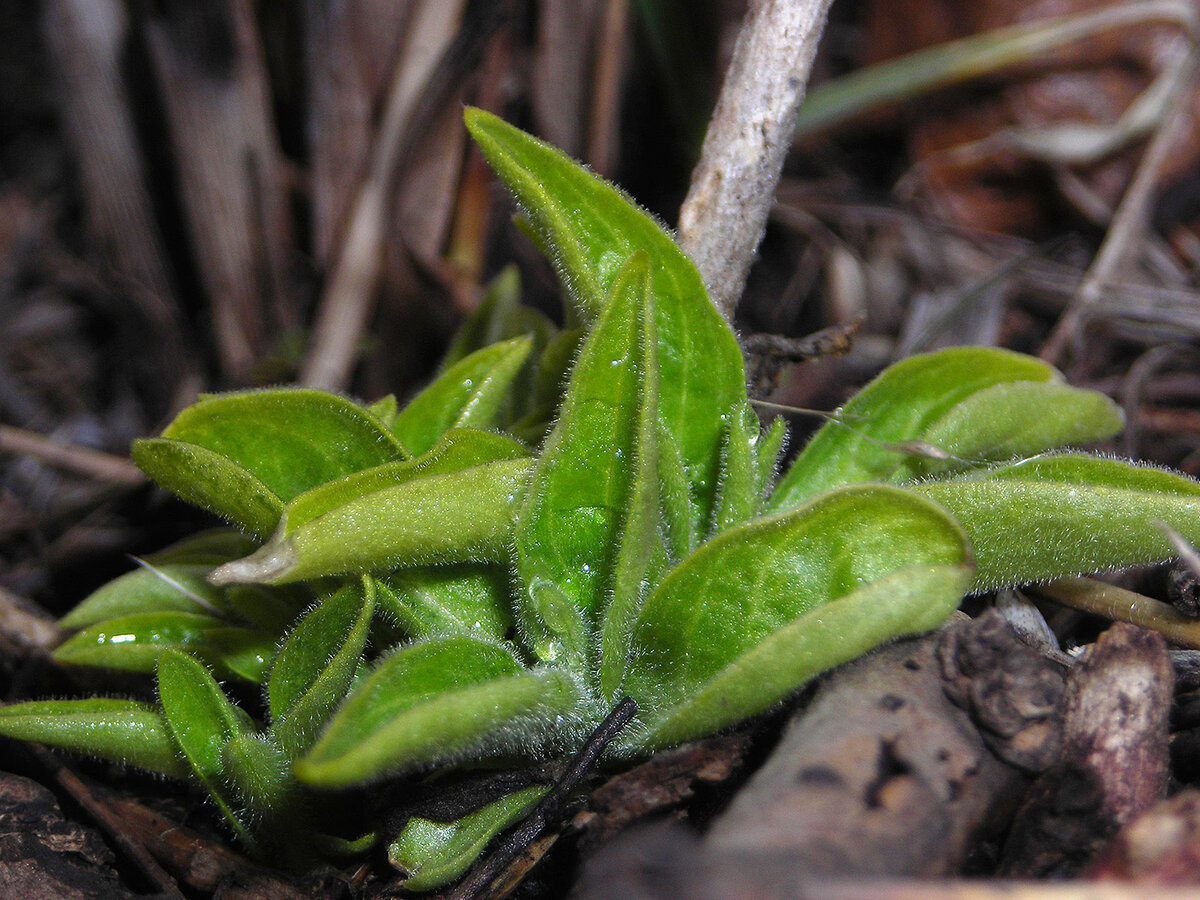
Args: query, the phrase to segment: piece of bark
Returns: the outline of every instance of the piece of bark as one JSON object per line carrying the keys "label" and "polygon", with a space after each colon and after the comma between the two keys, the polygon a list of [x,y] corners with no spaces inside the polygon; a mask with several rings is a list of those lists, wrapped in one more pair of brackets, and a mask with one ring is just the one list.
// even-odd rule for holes
{"label": "piece of bark", "polygon": [[679,236],[682,247],[695,263],[718,310],[731,320],[765,226],[808,78],[831,0],[757,0],[751,3],[733,53],[679,219]]}
{"label": "piece of bark", "polygon": [[206,895],[215,893],[225,900],[312,900],[337,892],[320,892],[308,884],[302,885],[283,874],[254,863],[219,843],[214,842],[133,800],[106,793],[106,802],[122,820],[129,836],[137,841],[183,886],[194,892]]}
{"label": "piece of bark", "polygon": [[32,780],[8,773],[0,773],[0,897],[22,897],[26,900],[102,900],[133,897],[133,892],[122,886],[113,867],[115,860],[99,835],[64,817],[52,793]]}
{"label": "piece of bark", "polygon": [[692,798],[700,787],[724,782],[741,766],[750,742],[748,733],[744,731],[688,743],[655,755],[645,762],[614,777],[592,792],[587,811],[576,816],[572,826],[584,832],[579,845],[584,853],[628,828],[635,822],[676,809]]}
{"label": "piece of bark", "polygon": [[1123,825],[1165,796],[1168,782],[1168,719],[1175,679],[1164,641],[1159,634],[1119,622],[1105,632],[1070,676],[1064,701],[1063,748],[1059,761],[1042,775],[1016,820],[1005,847],[1000,873],[1012,877],[1075,875]]}
{"label": "piece of bark", "polygon": [[[820,689],[809,708],[791,723],[769,760],[714,823],[704,843],[710,853],[728,855],[788,853],[797,871],[808,873],[868,874],[934,877],[956,872],[997,809],[1015,804],[1028,781],[1024,773],[993,755],[966,713],[946,696],[937,647],[958,629],[968,631],[974,626],[966,620],[951,625],[946,632],[893,644],[835,672]],[[1012,637],[1012,653],[1041,658]]]}
{"label": "piece of bark", "polygon": [[985,743],[992,752],[1009,764],[1034,774],[1042,772],[1058,759],[1061,747],[1059,732],[1061,721],[1059,713],[1065,683],[1062,669],[1022,642],[1013,629],[997,611],[989,610],[968,625],[948,630],[938,652],[947,694],[957,705],[969,712]]}
{"label": "piece of bark", "polygon": [[244,382],[280,331],[298,324],[290,282],[290,260],[294,258],[285,174],[275,132],[263,52],[249,0],[168,0],[145,23],[147,41],[166,112],[188,228],[200,278],[208,296],[220,360],[227,379]]}
{"label": "piece of bark", "polygon": [[1189,789],[1157,804],[1127,824],[1087,869],[1086,874],[1089,878],[1102,879],[1136,880],[1140,884],[1200,884],[1200,791]]}

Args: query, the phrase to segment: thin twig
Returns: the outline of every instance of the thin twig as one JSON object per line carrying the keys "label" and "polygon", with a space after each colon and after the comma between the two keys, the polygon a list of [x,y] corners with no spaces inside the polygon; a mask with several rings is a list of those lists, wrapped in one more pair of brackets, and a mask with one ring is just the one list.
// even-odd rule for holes
{"label": "thin twig", "polygon": [[135,487],[145,483],[146,477],[130,460],[110,454],[77,445],[61,443],[34,432],[12,426],[0,425],[0,453],[31,456],[42,462],[80,474],[96,480],[126,487]]}
{"label": "thin twig", "polygon": [[517,829],[511,833],[447,896],[447,900],[473,900],[486,896],[490,885],[503,870],[518,857],[522,850],[534,841],[561,810],[566,801],[595,765],[600,755],[607,746],[628,724],[637,712],[637,702],[627,697],[616,705],[576,754],[562,776]]}
{"label": "thin twig", "polygon": [[796,117],[831,0],[757,0],[752,4],[735,45],[732,59],[680,214],[679,233],[681,245],[697,266],[716,306],[730,320],[742,291],[751,262],[762,237],[785,156],[790,145]]}
{"label": "thin twig", "polygon": [[1179,51],[1187,56],[1175,64],[1180,67],[1167,104],[1168,112],[1145,150],[1134,178],[1122,199],[1103,242],[1073,301],[1054,328],[1041,351],[1041,359],[1058,364],[1069,344],[1079,347],[1081,339],[1081,327],[1092,309],[1123,266],[1128,264],[1140,250],[1144,233],[1148,223],[1149,204],[1180,136],[1180,130],[1187,120],[1191,93],[1184,88],[1192,84],[1197,61],[1197,52],[1191,45]]}

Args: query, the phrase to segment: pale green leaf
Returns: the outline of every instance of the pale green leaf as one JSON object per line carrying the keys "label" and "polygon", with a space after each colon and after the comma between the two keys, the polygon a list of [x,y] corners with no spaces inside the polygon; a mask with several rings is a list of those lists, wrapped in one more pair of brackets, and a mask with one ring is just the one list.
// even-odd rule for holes
{"label": "pale green leaf", "polygon": [[940,504],[957,517],[971,538],[978,566],[974,590],[985,590],[1007,585],[1108,570],[1170,559],[1176,552],[1157,523],[1166,523],[1194,544],[1200,542],[1200,483],[1175,473],[1116,460],[1076,454],[1046,455],[997,468],[972,472],[947,481],[919,483],[912,487]]}

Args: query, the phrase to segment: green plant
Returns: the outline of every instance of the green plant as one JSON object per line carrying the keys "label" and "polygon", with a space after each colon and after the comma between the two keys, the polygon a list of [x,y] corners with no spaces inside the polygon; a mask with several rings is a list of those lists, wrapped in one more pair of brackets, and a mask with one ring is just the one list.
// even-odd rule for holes
{"label": "green plant", "polygon": [[[282,389],[203,397],[156,438],[136,442],[133,458],[157,483],[235,525],[170,548],[86,599],[62,623],[77,633],[56,652],[66,661],[156,674],[158,703],[100,699],[24,703],[0,709],[0,733],[118,761],[201,785],[248,847],[285,863],[358,850],[381,838],[378,822],[355,833],[335,827],[339,792],[393,775],[555,757],[573,750],[624,695],[637,701],[637,718],[607,750],[614,763],[723,728],[770,707],[813,676],[892,638],[936,627],[969,591],[1168,558],[1174,553],[1158,522],[1200,540],[1200,485],[1175,473],[1055,449],[1119,431],[1121,413],[1105,396],[1067,386],[1049,365],[1005,350],[959,348],[905,360],[884,372],[823,427],[778,480],[783,422],[763,430],[746,397],[742,359],[734,335],[709,302],[695,270],[666,232],[627,199],[553,149],[475,109],[467,126],[525,211],[527,227],[557,265],[571,301],[565,331],[520,306],[513,276],[499,278],[433,384],[402,408],[390,397],[368,406],[316,390]],[[389,850],[415,890],[455,878],[494,834],[530,809],[544,785],[510,792],[450,823],[411,817]],[[262,686],[264,699],[254,718],[227,698],[216,677]]]}

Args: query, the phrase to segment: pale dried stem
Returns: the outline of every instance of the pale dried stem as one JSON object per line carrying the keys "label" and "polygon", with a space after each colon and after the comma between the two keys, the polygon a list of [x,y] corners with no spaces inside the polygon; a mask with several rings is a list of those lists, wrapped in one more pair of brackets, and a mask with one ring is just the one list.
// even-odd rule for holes
{"label": "pale dried stem", "polygon": [[449,47],[458,29],[464,2],[434,2],[427,0],[418,10],[388,94],[379,135],[372,152],[369,170],[352,210],[345,241],[320,302],[311,350],[306,360],[299,381],[305,385],[336,390],[346,387],[354,364],[357,345],[371,313],[380,270],[386,226],[387,199],[405,145],[404,138],[412,116],[420,101],[422,88],[429,82],[443,53]]}
{"label": "pale dried stem", "polygon": [[695,262],[717,308],[731,320],[757,248],[764,233],[775,190],[791,140],[798,111],[831,0],[757,0],[752,4],[735,45],[732,59],[680,214],[679,237],[682,247]]}
{"label": "pale dried stem", "polygon": [[1135,261],[1142,250],[1149,219],[1149,206],[1188,119],[1191,94],[1185,87],[1193,84],[1198,52],[1190,46],[1182,50],[1187,56],[1178,63],[1179,71],[1167,108],[1168,112],[1146,148],[1133,179],[1112,219],[1109,229],[1071,304],[1055,326],[1042,349],[1041,358],[1051,363],[1058,364],[1069,346],[1080,347],[1082,327],[1108,287]]}
{"label": "pale dried stem", "polygon": [[0,453],[31,456],[42,462],[100,481],[127,487],[134,487],[145,483],[146,478],[131,461],[117,456],[76,445],[61,443],[27,430],[0,424]]}

